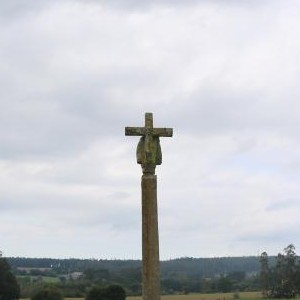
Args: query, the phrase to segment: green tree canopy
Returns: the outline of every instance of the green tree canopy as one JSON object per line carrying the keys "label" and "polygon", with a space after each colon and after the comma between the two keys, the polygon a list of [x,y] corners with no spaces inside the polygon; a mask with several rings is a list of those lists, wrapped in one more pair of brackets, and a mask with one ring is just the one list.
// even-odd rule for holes
{"label": "green tree canopy", "polygon": [[121,286],[117,285],[112,285],[106,288],[100,287],[95,287],[89,291],[91,292],[87,293],[86,300],[124,300],[126,299],[126,295],[125,291]]}
{"label": "green tree canopy", "polygon": [[0,257],[0,300],[12,300],[19,299],[20,291],[20,289],[17,283],[17,281],[15,277],[12,273],[10,267],[10,266],[5,258],[1,257],[1,254]]}
{"label": "green tree canopy", "polygon": [[35,292],[33,296],[32,295],[31,300],[63,300],[63,297],[61,292],[57,289],[53,287],[44,287]]}
{"label": "green tree canopy", "polygon": [[269,267],[268,261],[268,257],[266,252],[262,253],[260,261],[261,263],[261,283],[263,291],[263,296],[270,298],[294,298],[300,294],[300,266],[298,258],[296,254],[294,245],[290,244],[284,249],[283,253],[279,253],[276,259],[276,265],[273,267]]}

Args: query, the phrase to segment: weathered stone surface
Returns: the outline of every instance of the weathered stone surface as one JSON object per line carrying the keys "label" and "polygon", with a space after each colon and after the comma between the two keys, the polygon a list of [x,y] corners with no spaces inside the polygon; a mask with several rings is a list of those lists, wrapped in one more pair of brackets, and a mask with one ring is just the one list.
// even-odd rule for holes
{"label": "weathered stone surface", "polygon": [[140,140],[137,147],[136,155],[137,159],[137,163],[142,165],[143,173],[146,174],[154,174],[156,165],[160,165],[162,162],[162,154],[160,144],[159,137],[171,137],[173,134],[173,128],[153,128],[153,113],[145,113],[145,127],[125,127],[125,135],[136,136],[141,136]]}
{"label": "weathered stone surface", "polygon": [[160,300],[160,283],[159,250],[158,220],[157,213],[157,180],[156,175],[143,175],[141,180],[142,192],[142,241],[143,263],[143,300]]}
{"label": "weathered stone surface", "polygon": [[145,127],[125,127],[125,135],[137,136],[141,136],[140,140],[137,147],[137,163],[142,165],[143,173],[141,181],[142,195],[142,249],[143,281],[143,300],[160,300],[160,277],[159,254],[158,216],[157,211],[157,178],[155,174],[155,169],[156,165],[160,165],[162,161],[162,156],[159,137],[171,137],[174,131],[170,128],[153,128],[153,117],[152,113],[145,113]]}

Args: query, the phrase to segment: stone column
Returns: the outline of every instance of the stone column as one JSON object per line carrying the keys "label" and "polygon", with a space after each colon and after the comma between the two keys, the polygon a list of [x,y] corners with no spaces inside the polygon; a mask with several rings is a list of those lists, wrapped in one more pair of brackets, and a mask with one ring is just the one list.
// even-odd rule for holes
{"label": "stone column", "polygon": [[142,193],[142,248],[143,264],[142,268],[143,280],[143,300],[160,300],[160,278],[159,255],[159,244],[158,227],[157,204],[157,177],[153,174],[144,174],[141,179]]}
{"label": "stone column", "polygon": [[143,173],[141,181],[142,189],[142,234],[143,284],[143,300],[160,300],[160,278],[159,255],[158,219],[157,212],[157,178],[155,174],[156,165],[160,165],[162,162],[162,156],[159,137],[171,137],[173,134],[173,128],[153,128],[153,113],[145,113],[145,127],[125,127],[125,135],[134,136],[141,136],[140,140],[138,144],[136,153],[137,163],[142,166]]}

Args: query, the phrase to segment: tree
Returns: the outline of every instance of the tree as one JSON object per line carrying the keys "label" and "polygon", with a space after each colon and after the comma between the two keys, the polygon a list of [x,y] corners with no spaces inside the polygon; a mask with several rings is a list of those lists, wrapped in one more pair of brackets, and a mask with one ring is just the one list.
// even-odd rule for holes
{"label": "tree", "polygon": [[40,289],[34,293],[34,294],[31,298],[31,300],[63,300],[63,297],[60,291],[57,289],[53,287],[45,287],[41,289]]}
{"label": "tree", "polygon": [[232,281],[227,277],[222,276],[222,278],[221,276],[217,283],[218,290],[224,293],[229,292],[232,290]]}
{"label": "tree", "polygon": [[279,253],[276,259],[276,264],[272,269],[268,265],[268,257],[266,252],[262,253],[260,261],[261,263],[261,280],[263,291],[264,297],[279,298],[292,298],[296,297],[299,293],[300,272],[300,268],[296,254],[294,245],[290,244],[284,250],[283,254]]}
{"label": "tree", "polygon": [[274,272],[275,281],[275,285],[272,290],[271,293],[274,298],[294,298],[297,293],[297,287],[295,283],[295,279],[297,259],[295,251],[295,247],[291,244],[284,249],[284,254],[279,253],[277,257],[277,261]]}
{"label": "tree", "polygon": [[126,296],[125,290],[120,286],[118,285],[112,285],[106,288],[104,293],[107,299],[108,300],[125,300]]}
{"label": "tree", "polygon": [[124,300],[126,299],[126,295],[125,291],[121,286],[117,285],[112,285],[106,288],[103,288],[99,286],[92,288],[87,295],[85,299],[86,300]]}
{"label": "tree", "polygon": [[94,282],[97,282],[108,281],[110,276],[109,271],[106,269],[95,269],[89,268],[84,271],[85,278]]}
{"label": "tree", "polygon": [[1,257],[1,254],[0,257],[0,300],[12,300],[19,299],[20,291],[16,278],[11,271],[10,266],[5,258]]}
{"label": "tree", "polygon": [[268,254],[265,252],[263,252],[260,257],[260,261],[261,267],[260,276],[262,292],[264,298],[268,298],[269,294],[270,286],[270,272],[268,258]]}

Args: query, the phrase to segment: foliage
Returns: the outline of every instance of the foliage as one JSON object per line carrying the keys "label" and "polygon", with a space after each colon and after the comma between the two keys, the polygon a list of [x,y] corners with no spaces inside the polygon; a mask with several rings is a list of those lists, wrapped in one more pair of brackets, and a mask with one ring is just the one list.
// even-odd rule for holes
{"label": "foliage", "polygon": [[85,299],[88,300],[124,300],[126,299],[126,295],[125,291],[121,286],[117,285],[112,285],[106,288],[103,288],[99,286],[92,288],[87,295]]}
{"label": "foliage", "polygon": [[232,290],[232,282],[228,276],[224,277],[223,275],[218,281],[217,283],[218,285],[218,290],[224,293],[229,292]]}
{"label": "foliage", "polygon": [[[217,274],[227,274],[240,271],[248,273],[253,272],[259,272],[260,266],[258,257],[254,256],[247,257],[225,257],[203,258],[193,258],[187,257],[163,261],[161,263],[161,271],[162,277],[169,277],[169,274],[176,272],[183,272],[190,275],[196,275],[200,277],[213,277]],[[137,270],[141,268],[142,264],[140,260],[124,260],[80,259],[61,259],[39,258],[28,258],[16,257],[14,258],[8,258],[8,261],[14,270],[16,270],[18,275],[24,275],[21,270],[17,270],[18,267],[35,269],[40,268],[47,268],[52,270],[43,272],[43,276],[49,276],[54,274],[66,274],[79,271],[84,272],[88,269],[106,270],[109,275],[124,270],[135,269]],[[29,272],[37,272],[33,270]]]}
{"label": "foliage", "polygon": [[12,300],[17,299],[19,298],[20,290],[19,286],[18,286],[16,278],[11,271],[10,266],[5,258],[4,258],[0,256],[0,300]]}
{"label": "foliage", "polygon": [[63,297],[61,292],[57,289],[49,286],[50,287],[45,287],[36,291],[32,297],[31,296],[31,300],[63,300]]}
{"label": "foliage", "polygon": [[284,250],[283,254],[279,253],[276,260],[276,265],[273,267],[269,267],[268,261],[268,257],[266,252],[262,253],[260,261],[261,263],[261,285],[262,283],[263,296],[267,298],[294,298],[300,294],[300,265],[296,254],[294,245],[290,244]]}
{"label": "foliage", "polygon": [[[21,286],[21,294],[22,298],[30,298],[35,290],[39,289],[50,283],[60,289],[65,297],[77,298],[84,297],[90,289],[96,286],[100,286],[119,285],[123,287],[128,295],[137,296],[142,294],[142,278],[141,261],[135,260],[130,260],[60,259],[10,258],[10,262]],[[165,261],[161,261],[161,294],[210,293],[225,291],[234,292],[239,291],[253,291],[259,289],[259,277],[256,275],[259,271],[259,257],[225,257],[223,258],[183,258]],[[73,272],[82,272],[82,276],[78,278],[72,277]],[[274,257],[270,257],[270,261],[274,260]]]}
{"label": "foliage", "polygon": [[270,271],[269,267],[268,254],[265,252],[263,252],[260,257],[261,270],[260,275],[261,285],[262,289],[262,293],[264,298],[268,298],[269,294],[270,286]]}

